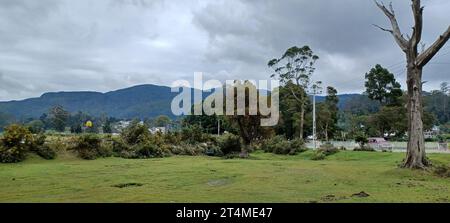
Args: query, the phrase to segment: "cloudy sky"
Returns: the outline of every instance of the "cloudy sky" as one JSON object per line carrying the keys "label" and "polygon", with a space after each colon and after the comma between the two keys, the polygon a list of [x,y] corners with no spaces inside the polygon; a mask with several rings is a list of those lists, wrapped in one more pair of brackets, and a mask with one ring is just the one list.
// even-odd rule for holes
{"label": "cloudy sky", "polygon": [[[174,81],[180,79],[192,80],[194,72],[205,72],[207,77],[223,80],[232,79],[267,79],[271,74],[266,65],[268,60],[281,55],[287,47],[309,45],[320,57],[314,79],[336,87],[340,93],[358,93],[363,91],[364,75],[373,65],[379,63],[389,68],[404,86],[405,70],[403,55],[389,35],[375,28],[372,24],[389,27],[387,20],[371,0],[260,0],[213,0],[209,1],[193,0],[174,1],[141,0],[0,0],[0,101],[40,96],[43,92],[54,91],[91,90],[104,92],[140,84],[170,85]],[[423,0],[425,23],[423,42],[429,46],[450,24],[450,0]],[[440,82],[450,81],[450,42],[440,52],[424,71],[425,90],[437,89]],[[404,33],[411,33],[412,19],[408,0],[392,0]]]}

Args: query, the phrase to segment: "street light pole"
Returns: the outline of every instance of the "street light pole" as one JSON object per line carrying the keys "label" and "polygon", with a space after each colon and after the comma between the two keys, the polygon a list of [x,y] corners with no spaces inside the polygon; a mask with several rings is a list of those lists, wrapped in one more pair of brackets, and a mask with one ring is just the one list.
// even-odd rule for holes
{"label": "street light pole", "polygon": [[316,127],[316,95],[322,93],[322,89],[321,85],[322,83],[321,81],[317,81],[312,85],[313,101],[313,138],[314,150],[318,149],[317,148],[317,144]]}
{"label": "street light pole", "polygon": [[315,101],[316,97],[316,93],[314,90],[313,97],[313,139],[314,149],[315,151],[317,147],[316,144],[316,99]]}

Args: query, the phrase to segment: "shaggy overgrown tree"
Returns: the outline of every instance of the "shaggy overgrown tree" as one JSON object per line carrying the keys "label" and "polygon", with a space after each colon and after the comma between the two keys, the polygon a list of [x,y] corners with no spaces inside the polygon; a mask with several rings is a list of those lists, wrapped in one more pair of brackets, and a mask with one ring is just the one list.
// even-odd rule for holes
{"label": "shaggy overgrown tree", "polygon": [[422,38],[423,22],[423,8],[420,0],[412,0],[412,9],[414,20],[414,25],[412,35],[405,37],[400,30],[392,4],[387,8],[384,4],[375,1],[376,4],[389,19],[391,24],[392,29],[388,29],[375,25],[380,29],[390,33],[406,56],[407,68],[407,85],[408,99],[407,103],[408,115],[408,141],[406,158],[403,164],[404,168],[412,168],[423,169],[430,165],[426,157],[424,139],[422,89],[422,71],[424,67],[446,43],[450,37],[450,25],[447,29],[431,46],[419,53],[418,48]]}
{"label": "shaggy overgrown tree", "polygon": [[60,132],[64,132],[67,122],[70,116],[70,113],[65,110],[64,109],[62,106],[58,105],[56,106],[54,106],[50,111],[50,118],[53,126],[55,130]]}
{"label": "shaggy overgrown tree", "polygon": [[300,115],[299,130],[300,138],[303,138],[304,134],[304,123],[307,103],[309,99],[306,91],[310,87],[311,77],[315,70],[314,64],[319,58],[311,49],[309,46],[297,47],[295,46],[290,48],[283,54],[281,58],[276,58],[269,61],[268,66],[273,69],[275,73],[270,76],[273,78],[278,78],[283,85],[289,88],[291,94],[300,107]]}
{"label": "shaggy overgrown tree", "polygon": [[[273,130],[269,127],[265,127],[261,126],[261,119],[266,118],[260,113],[259,106],[259,92],[256,87],[249,81],[245,81],[242,83],[238,81],[235,81],[234,85],[228,88],[233,90],[234,115],[227,116],[230,122],[235,124],[244,143],[240,156],[243,157],[248,157],[249,148],[251,143],[258,139],[266,138],[273,135]],[[244,89],[245,96],[244,97],[244,108],[239,107],[238,89]],[[257,113],[252,115],[251,113],[252,107],[250,104],[252,103],[251,91],[256,93],[256,109]],[[267,105],[271,106],[270,94],[267,98]],[[239,114],[239,110],[244,110],[244,114]],[[226,106],[224,109],[226,110]],[[226,95],[225,98],[226,101]]]}
{"label": "shaggy overgrown tree", "polygon": [[401,85],[395,79],[394,75],[380,65],[378,63],[375,67],[370,70],[370,72],[365,75],[366,80],[365,85],[367,94],[370,99],[379,101],[383,105],[389,105],[398,104],[399,100],[403,93],[401,89]]}

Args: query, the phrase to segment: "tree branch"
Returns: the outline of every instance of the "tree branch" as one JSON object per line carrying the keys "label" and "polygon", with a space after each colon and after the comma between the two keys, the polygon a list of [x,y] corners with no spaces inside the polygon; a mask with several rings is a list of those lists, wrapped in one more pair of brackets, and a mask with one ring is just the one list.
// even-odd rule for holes
{"label": "tree branch", "polygon": [[383,31],[388,32],[392,34],[393,34],[393,30],[387,29],[375,24],[371,24],[374,26],[382,30]]}
{"label": "tree branch", "polygon": [[[408,41],[404,38],[402,34],[396,18],[393,8],[391,3],[388,10],[383,4],[382,4],[374,0],[375,3],[383,12],[389,19],[391,23],[392,29],[390,32],[394,37],[397,43],[404,52],[407,52],[408,48]],[[382,30],[387,31],[386,29],[382,29]]]}
{"label": "tree branch", "polygon": [[450,25],[445,32],[441,35],[439,37],[432,45],[417,57],[416,62],[416,66],[420,67],[420,68],[426,65],[435,55],[445,44],[450,38]]}
{"label": "tree branch", "polygon": [[297,95],[292,87],[288,87],[290,90],[292,94],[297,101],[297,102],[302,103],[302,101]]}
{"label": "tree branch", "polygon": [[417,49],[422,37],[423,19],[423,7],[421,7],[421,1],[419,0],[412,0],[412,9],[414,17],[415,24],[413,28],[413,32],[411,40],[410,39],[411,43],[412,49]]}

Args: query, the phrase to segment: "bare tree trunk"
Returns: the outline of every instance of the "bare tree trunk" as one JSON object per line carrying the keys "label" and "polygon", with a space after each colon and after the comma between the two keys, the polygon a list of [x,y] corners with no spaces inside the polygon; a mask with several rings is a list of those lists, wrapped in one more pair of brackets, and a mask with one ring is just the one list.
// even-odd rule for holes
{"label": "bare tree trunk", "polygon": [[407,78],[408,92],[408,136],[407,155],[403,167],[410,168],[417,168],[422,169],[429,165],[429,163],[426,158],[424,142],[423,126],[423,122],[422,118],[423,116],[422,93],[422,69],[413,67],[415,66],[411,62],[408,66]]}
{"label": "bare tree trunk", "polygon": [[414,25],[411,37],[405,38],[401,32],[392,4],[388,8],[383,4],[375,1],[376,4],[390,20],[392,29],[388,29],[376,26],[382,30],[388,32],[392,35],[399,46],[406,55],[407,63],[408,106],[408,138],[407,155],[403,167],[422,169],[430,165],[426,157],[425,150],[423,127],[422,79],[422,72],[423,68],[436,54],[446,43],[450,37],[450,25],[447,29],[431,46],[419,54],[417,49],[422,37],[423,23],[423,8],[420,0],[412,0],[412,8],[414,19]]}

